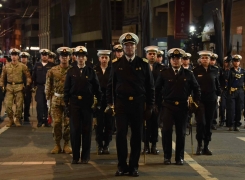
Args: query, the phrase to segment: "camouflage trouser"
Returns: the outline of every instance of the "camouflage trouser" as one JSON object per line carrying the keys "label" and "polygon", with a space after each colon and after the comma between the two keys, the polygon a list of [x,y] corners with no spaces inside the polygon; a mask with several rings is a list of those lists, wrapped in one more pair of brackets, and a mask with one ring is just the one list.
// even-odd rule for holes
{"label": "camouflage trouser", "polygon": [[21,91],[16,92],[6,91],[5,99],[4,101],[6,109],[7,114],[9,118],[9,119],[13,119],[14,115],[13,108],[12,110],[13,102],[16,104],[16,108],[15,117],[16,119],[20,119],[22,115],[23,103],[23,92]]}
{"label": "camouflage trouser", "polygon": [[64,141],[69,141],[70,139],[70,133],[69,118],[65,117],[64,118],[64,113],[65,107],[62,105],[51,104],[51,115],[53,123],[53,132],[54,140],[56,141],[60,141],[62,138],[62,119],[64,122],[64,126],[63,137]]}

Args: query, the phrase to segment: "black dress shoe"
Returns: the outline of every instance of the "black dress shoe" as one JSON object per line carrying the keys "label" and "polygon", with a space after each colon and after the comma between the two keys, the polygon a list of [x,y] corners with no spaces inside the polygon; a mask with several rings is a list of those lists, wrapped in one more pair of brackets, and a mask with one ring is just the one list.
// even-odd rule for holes
{"label": "black dress shoe", "polygon": [[171,163],[171,159],[164,158],[164,164],[166,165],[170,165]]}
{"label": "black dress shoe", "polygon": [[176,165],[183,165],[184,163],[183,159],[179,159],[181,160],[176,161]]}
{"label": "black dress shoe", "polygon": [[89,160],[81,160],[81,163],[84,164],[88,164]]}
{"label": "black dress shoe", "polygon": [[123,168],[119,167],[115,174],[115,176],[122,176],[127,173],[128,173],[128,168]]}
{"label": "black dress shoe", "polygon": [[234,131],[238,131],[239,133],[240,129],[238,127],[234,127]]}
{"label": "black dress shoe", "polygon": [[109,147],[107,146],[103,148],[103,154],[110,154]]}
{"label": "black dress shoe", "polygon": [[134,168],[133,170],[129,172],[129,175],[134,177],[138,177],[139,176],[138,169]]}
{"label": "black dress shoe", "polygon": [[150,154],[150,149],[147,145],[142,151],[142,154]]}
{"label": "black dress shoe", "polygon": [[159,150],[155,147],[157,146],[152,146],[151,150],[151,154],[158,155],[159,155]]}
{"label": "black dress shoe", "polygon": [[203,154],[202,150],[202,146],[198,146],[196,151],[196,155],[202,155]]}
{"label": "black dress shoe", "polygon": [[72,159],[71,164],[79,164],[79,160],[73,160]]}
{"label": "black dress shoe", "polygon": [[51,127],[51,124],[47,123],[46,122],[44,126],[47,127]]}
{"label": "black dress shoe", "polygon": [[212,151],[210,151],[208,147],[204,147],[203,151],[202,149],[202,154],[205,155],[212,155]]}
{"label": "black dress shoe", "polygon": [[212,130],[217,130],[216,124],[215,126],[214,123],[211,127]]}
{"label": "black dress shoe", "polygon": [[98,147],[98,155],[102,155],[103,153],[103,147]]}
{"label": "black dress shoe", "polygon": [[41,127],[42,125],[42,123],[38,123],[37,126],[37,127]]}
{"label": "black dress shoe", "polygon": [[222,120],[219,125],[221,127],[225,126],[224,125],[224,122]]}

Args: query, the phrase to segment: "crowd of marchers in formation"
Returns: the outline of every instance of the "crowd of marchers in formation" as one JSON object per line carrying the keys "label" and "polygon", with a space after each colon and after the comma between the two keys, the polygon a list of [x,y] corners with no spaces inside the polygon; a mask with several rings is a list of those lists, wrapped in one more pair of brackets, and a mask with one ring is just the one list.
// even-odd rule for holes
{"label": "crowd of marchers in formation", "polygon": [[[195,122],[197,146],[196,155],[212,155],[209,145],[212,137],[212,129],[215,130],[219,127],[227,126],[229,131],[238,131],[241,124],[241,114],[244,107],[244,89],[245,71],[240,66],[241,56],[236,54],[223,60],[223,68],[216,63],[218,55],[210,51],[203,50],[198,52],[200,57],[194,67],[190,61],[191,54],[179,48],[172,48],[167,53],[169,64],[163,64],[164,52],[156,46],[145,46],[146,59],[135,55],[139,38],[133,33],[129,32],[121,35],[118,44],[114,45],[113,50],[98,50],[98,64],[94,64],[88,60],[88,52],[86,47],[80,45],[75,48],[61,47],[57,49],[59,64],[54,65],[56,54],[47,49],[40,49],[40,62],[36,62],[33,66],[28,60],[30,54],[15,48],[11,48],[9,52],[11,59],[8,63],[0,50],[0,68],[1,72],[0,85],[0,103],[4,102],[7,116],[7,127],[18,126],[30,123],[30,106],[33,105],[32,92],[35,96],[37,117],[37,127],[52,127],[55,144],[50,153],[54,154],[63,153],[73,154],[71,164],[87,164],[90,159],[92,129],[96,131],[97,155],[110,154],[109,146],[114,132],[116,135],[116,141],[118,164],[118,168],[115,175],[120,176],[128,173],[132,176],[139,176],[138,165],[140,154],[148,154],[159,155],[157,144],[160,132],[162,136],[162,144],[164,155],[163,163],[167,165],[171,164],[172,148],[172,138],[173,126],[175,126],[176,142],[175,161],[176,165],[183,165],[185,144],[186,129],[191,127]],[[130,154],[128,162],[127,135],[129,127],[131,131]],[[13,104],[17,105],[14,113],[12,108]],[[216,120],[219,113],[220,119],[217,124]],[[61,144],[62,138],[64,143],[62,149]],[[144,147],[140,147],[143,141]],[[112,54],[115,58],[111,60]],[[195,114],[195,118],[191,117]]]}

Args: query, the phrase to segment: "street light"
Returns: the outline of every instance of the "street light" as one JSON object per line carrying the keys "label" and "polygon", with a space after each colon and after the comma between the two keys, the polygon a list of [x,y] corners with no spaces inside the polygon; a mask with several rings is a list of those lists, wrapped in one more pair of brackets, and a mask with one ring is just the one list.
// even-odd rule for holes
{"label": "street light", "polygon": [[194,33],[196,30],[195,26],[190,26],[189,31],[190,33]]}

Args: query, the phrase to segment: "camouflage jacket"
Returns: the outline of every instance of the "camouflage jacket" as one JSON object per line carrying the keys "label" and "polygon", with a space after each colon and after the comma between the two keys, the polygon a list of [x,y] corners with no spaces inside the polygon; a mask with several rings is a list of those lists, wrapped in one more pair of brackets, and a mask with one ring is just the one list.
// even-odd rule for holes
{"label": "camouflage jacket", "polygon": [[3,68],[2,73],[0,80],[0,85],[1,87],[5,87],[6,85],[6,90],[9,91],[17,92],[23,90],[24,84],[24,79],[25,77],[26,85],[30,85],[31,81],[31,78],[30,73],[26,65],[23,64],[19,62],[16,63],[18,64],[14,64],[10,62],[11,63],[7,63]]}
{"label": "camouflage jacket", "polygon": [[46,99],[49,100],[52,98],[52,102],[55,100],[51,97],[54,96],[55,98],[56,100],[61,102],[62,101],[63,103],[63,97],[57,97],[53,95],[55,94],[53,93],[57,93],[61,95],[64,94],[64,85],[66,77],[67,71],[72,67],[70,66],[66,67],[68,68],[63,68],[59,65],[53,67],[49,70],[48,71],[46,76],[46,80],[45,89]]}

